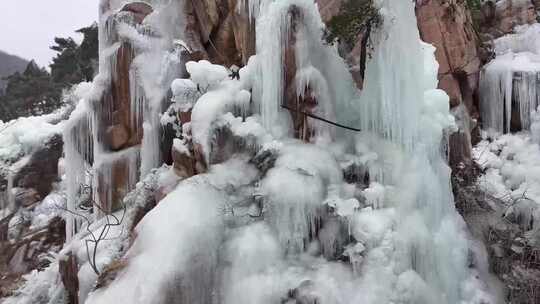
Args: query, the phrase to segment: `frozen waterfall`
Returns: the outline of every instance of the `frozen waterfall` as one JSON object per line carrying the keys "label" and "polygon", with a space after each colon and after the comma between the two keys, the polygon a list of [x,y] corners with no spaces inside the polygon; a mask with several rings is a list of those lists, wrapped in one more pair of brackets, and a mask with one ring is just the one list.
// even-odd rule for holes
{"label": "frozen waterfall", "polygon": [[[180,96],[172,96],[179,106],[193,105],[190,121],[177,130],[186,139],[192,140],[208,167],[207,171],[181,181],[135,228],[136,237],[124,257],[126,265],[109,284],[90,293],[86,304],[130,303],[251,304],[297,303],[342,304],[356,303],[463,304],[495,303],[474,269],[468,266],[469,244],[465,225],[455,209],[450,182],[450,170],[443,155],[445,136],[456,128],[446,93],[437,89],[437,65],[433,47],[421,41],[417,27],[413,0],[375,0],[384,23],[372,33],[372,48],[367,65],[364,89],[358,92],[346,65],[334,47],[321,41],[324,25],[314,0],[246,0],[238,3],[246,6],[256,27],[256,53],[239,72],[240,78],[229,77],[226,68],[203,61],[186,63],[190,79],[174,79],[185,76],[170,67],[182,64],[171,52],[172,41],[182,38],[185,16],[174,17],[183,1],[151,1],[154,10],[141,25],[120,24],[111,28],[107,13],[102,21],[102,56],[110,55],[100,63],[106,67],[102,72],[114,75],[123,66],[113,58],[124,46],[120,42],[110,43],[118,34],[121,42],[130,41],[133,52],[130,56],[130,122],[139,126],[143,136],[141,144],[130,148],[133,153],[100,150],[102,132],[94,131],[93,167],[123,161],[136,171],[129,171],[127,190],[159,164],[159,116],[171,85],[173,95],[197,91],[188,102]],[[300,99],[310,99],[312,114],[359,129],[363,132],[352,133],[311,118],[305,118],[314,136],[304,141],[294,138],[294,115],[282,107],[289,99],[299,104]],[[97,129],[94,110],[85,111],[85,103],[79,105],[80,121],[67,135],[70,166],[88,162],[89,143],[80,143],[79,128]],[[231,131],[224,145],[243,143],[226,161],[212,163],[210,158],[219,141],[216,129]],[[188,156],[192,152],[178,138],[174,144]],[[71,167],[74,183],[83,178]],[[349,167],[355,178],[347,178],[344,173]]]}

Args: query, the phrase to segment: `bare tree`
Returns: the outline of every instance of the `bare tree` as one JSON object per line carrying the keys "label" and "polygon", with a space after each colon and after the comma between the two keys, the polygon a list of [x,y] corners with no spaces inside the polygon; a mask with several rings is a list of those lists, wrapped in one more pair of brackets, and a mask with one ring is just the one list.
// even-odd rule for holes
{"label": "bare tree", "polygon": [[[85,240],[85,244],[88,261],[95,274],[100,275],[101,273],[98,267],[97,262],[98,246],[104,241],[110,241],[118,238],[123,234],[124,226],[118,236],[110,237],[110,232],[112,227],[122,226],[127,212],[126,205],[122,203],[122,213],[120,217],[109,211],[103,209],[90,195],[89,202],[93,208],[95,208],[104,215],[105,224],[97,231],[92,231],[91,227],[94,222],[86,215],[82,212],[78,212],[62,207],[62,209],[76,217],[83,219],[86,224],[86,231],[89,237]],[[88,191],[88,189],[92,189],[90,185],[81,185],[81,192]]]}

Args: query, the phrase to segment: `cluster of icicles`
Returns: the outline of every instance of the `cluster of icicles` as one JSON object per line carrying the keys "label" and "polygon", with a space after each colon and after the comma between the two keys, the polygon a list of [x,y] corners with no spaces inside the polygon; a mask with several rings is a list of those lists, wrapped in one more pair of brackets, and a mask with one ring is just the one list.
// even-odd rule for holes
{"label": "cluster of icicles", "polygon": [[494,131],[498,133],[505,133],[530,129],[534,115],[540,103],[540,95],[537,88],[540,80],[540,24],[519,26],[515,29],[516,33],[507,35],[495,40],[495,46],[496,58],[486,65],[481,73],[480,82],[480,109],[483,120],[483,129]]}

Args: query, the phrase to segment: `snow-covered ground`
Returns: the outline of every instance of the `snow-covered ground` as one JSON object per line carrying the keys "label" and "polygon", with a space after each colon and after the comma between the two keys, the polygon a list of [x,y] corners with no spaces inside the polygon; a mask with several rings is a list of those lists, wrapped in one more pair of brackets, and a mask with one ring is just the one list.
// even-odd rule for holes
{"label": "snow-covered ground", "polygon": [[23,117],[7,122],[0,121],[0,162],[7,162],[15,160],[23,156],[31,153],[41,146],[54,134],[61,134],[63,125],[60,121],[66,109],[62,109],[50,115]]}
{"label": "snow-covered ground", "polygon": [[537,136],[528,131],[515,134],[507,134],[490,137],[484,132],[484,139],[473,150],[475,160],[484,171],[479,180],[479,184],[486,192],[499,199],[505,204],[505,216],[516,220],[524,231],[529,231],[528,235],[534,243],[540,233],[540,144],[533,139]]}

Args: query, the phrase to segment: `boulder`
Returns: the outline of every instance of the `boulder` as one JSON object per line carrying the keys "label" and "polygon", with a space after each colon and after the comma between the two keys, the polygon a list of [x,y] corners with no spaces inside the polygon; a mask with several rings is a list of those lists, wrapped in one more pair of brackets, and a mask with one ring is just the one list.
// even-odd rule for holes
{"label": "boulder", "polygon": [[129,134],[126,128],[123,124],[117,124],[107,128],[106,133],[106,137],[110,146],[111,149],[115,151],[122,149],[128,142],[129,138]]}
{"label": "boulder", "polygon": [[196,163],[194,158],[192,154],[188,149],[188,148],[183,145],[178,144],[179,139],[175,139],[175,143],[173,144],[172,151],[172,156],[174,163],[174,168],[175,172],[179,177],[184,178],[188,178],[194,176],[196,173]]}

